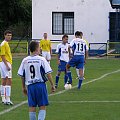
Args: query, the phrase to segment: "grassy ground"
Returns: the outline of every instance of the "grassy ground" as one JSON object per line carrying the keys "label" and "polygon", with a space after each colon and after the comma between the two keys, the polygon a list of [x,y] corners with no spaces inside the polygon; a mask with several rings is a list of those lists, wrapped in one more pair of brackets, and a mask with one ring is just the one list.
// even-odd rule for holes
{"label": "grassy ground", "polygon": [[[85,76],[86,79],[84,80],[83,85],[81,90],[77,90],[77,88],[72,89],[67,91],[62,91],[64,90],[63,79],[64,74],[61,75],[60,79],[59,86],[56,92],[58,94],[51,96],[50,94],[49,98],[50,104],[47,108],[47,113],[46,120],[120,120],[120,92],[119,94],[120,88],[120,81],[119,77],[120,75],[120,71],[115,73],[111,73],[116,70],[120,69],[120,59],[98,59],[96,60],[88,60],[86,65]],[[14,106],[22,102],[23,101],[27,100],[27,96],[26,98],[22,93],[21,88],[21,83],[20,79],[17,75],[17,71],[19,66],[22,59],[20,57],[19,59],[15,58],[13,61],[13,72],[12,101],[14,102]],[[7,113],[0,115],[0,120],[28,120],[28,108],[27,104],[25,104]],[[53,74],[53,78],[55,81],[55,77],[57,69],[56,61],[52,59],[51,64],[53,71],[52,76]],[[74,78],[76,78],[76,73],[74,67],[72,70],[71,68],[73,79],[73,86],[76,86],[78,81]],[[0,102],[0,113],[5,110],[6,110],[13,107],[12,106],[8,106],[2,105]],[[93,82],[89,83],[89,81],[94,80],[98,80]],[[48,91],[49,89],[49,83],[47,83],[48,85]],[[101,76],[101,79],[97,79],[100,78]]]}

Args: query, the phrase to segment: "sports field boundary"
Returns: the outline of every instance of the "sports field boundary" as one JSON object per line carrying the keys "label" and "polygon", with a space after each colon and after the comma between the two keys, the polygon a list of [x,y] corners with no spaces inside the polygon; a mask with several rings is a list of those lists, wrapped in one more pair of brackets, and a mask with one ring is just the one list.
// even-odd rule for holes
{"label": "sports field boundary", "polygon": [[[88,84],[92,83],[99,80],[104,78],[112,74],[114,74],[120,72],[120,69],[118,69],[118,70],[107,73],[103,74],[102,76],[89,81],[83,83],[82,86]],[[27,103],[27,100],[23,101],[21,103],[17,104],[10,108],[2,111],[1,110],[0,115],[2,115],[11,111]],[[69,90],[63,90],[52,94],[49,94],[49,96],[53,96],[61,94],[66,92],[67,91]],[[74,86],[70,89],[73,89],[77,87],[77,84],[76,86]],[[78,92],[79,92],[79,91],[78,90]],[[84,102],[85,102],[85,101],[84,100]],[[92,102],[92,101],[91,100],[91,102]],[[104,100],[104,102],[105,102],[105,101]],[[115,103],[115,102],[114,101],[114,103]],[[116,103],[117,103],[117,102],[116,101]]]}
{"label": "sports field boundary", "polygon": [[111,101],[107,100],[109,101],[104,100],[106,101],[101,100],[103,101],[96,101],[92,100],[94,101],[48,101],[51,103],[66,104],[69,104],[67,103],[71,104],[74,103],[72,104],[77,103],[120,103],[120,101],[114,101],[116,100]]}

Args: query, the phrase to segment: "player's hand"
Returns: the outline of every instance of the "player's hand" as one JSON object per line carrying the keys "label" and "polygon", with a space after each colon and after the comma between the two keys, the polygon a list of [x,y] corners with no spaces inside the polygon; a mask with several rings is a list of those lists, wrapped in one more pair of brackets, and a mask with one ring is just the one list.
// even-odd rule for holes
{"label": "player's hand", "polygon": [[26,94],[27,96],[27,89],[26,88],[22,88],[22,90],[25,96]]}
{"label": "player's hand", "polygon": [[59,61],[58,59],[57,64],[60,65],[60,60]]}
{"label": "player's hand", "polygon": [[55,92],[55,86],[53,84],[51,87],[51,91],[52,93]]}
{"label": "player's hand", "polygon": [[8,71],[10,71],[12,69],[8,66],[6,66]]}

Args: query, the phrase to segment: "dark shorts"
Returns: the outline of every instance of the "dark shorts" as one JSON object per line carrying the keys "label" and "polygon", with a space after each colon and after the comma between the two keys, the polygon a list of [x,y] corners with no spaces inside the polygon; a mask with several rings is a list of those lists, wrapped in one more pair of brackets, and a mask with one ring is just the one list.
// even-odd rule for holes
{"label": "dark shorts", "polygon": [[82,55],[77,55],[73,56],[73,58],[67,63],[72,67],[76,67],[78,69],[83,69],[84,65],[84,56]]}
{"label": "dark shorts", "polygon": [[43,106],[47,106],[49,104],[48,101],[48,95],[46,85],[45,83],[34,83],[36,84],[28,85],[28,103],[29,107],[36,107],[39,106],[37,107]]}
{"label": "dark shorts", "polygon": [[60,60],[60,64],[58,66],[58,70],[59,72],[64,71],[66,71],[66,66],[67,62]]}

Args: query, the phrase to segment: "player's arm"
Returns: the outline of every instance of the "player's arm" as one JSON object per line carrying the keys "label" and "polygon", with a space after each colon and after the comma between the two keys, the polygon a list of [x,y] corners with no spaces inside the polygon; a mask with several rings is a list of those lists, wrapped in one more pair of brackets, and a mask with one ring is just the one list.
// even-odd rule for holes
{"label": "player's arm", "polygon": [[27,95],[27,90],[25,84],[25,78],[21,76],[22,84],[22,90],[25,95]]}
{"label": "player's arm", "polygon": [[50,54],[52,54],[52,50],[51,43],[50,41]]}
{"label": "player's arm", "polygon": [[85,64],[88,57],[88,49],[86,49],[85,52]]}
{"label": "player's arm", "polygon": [[58,66],[60,63],[59,54],[56,54],[57,62]]}
{"label": "player's arm", "polygon": [[51,92],[55,92],[55,88],[52,77],[51,73],[49,73],[48,72],[47,77],[50,83],[51,87]]}
{"label": "player's arm", "polygon": [[22,84],[22,91],[26,96],[27,94],[27,90],[25,84],[25,76],[24,63],[24,58],[18,70],[18,74],[21,78]]}
{"label": "player's arm", "polygon": [[1,55],[2,60],[6,66],[7,70],[10,71],[12,69],[8,66],[7,61],[5,57],[5,55]]}
{"label": "player's arm", "polygon": [[69,56],[69,60],[71,56],[71,50],[69,46],[68,48]]}
{"label": "player's arm", "polygon": [[59,45],[57,45],[56,52],[56,57],[58,66],[60,64],[59,53],[60,53],[59,49]]}
{"label": "player's arm", "polygon": [[40,54],[42,54],[42,39],[39,44],[40,48]]}

